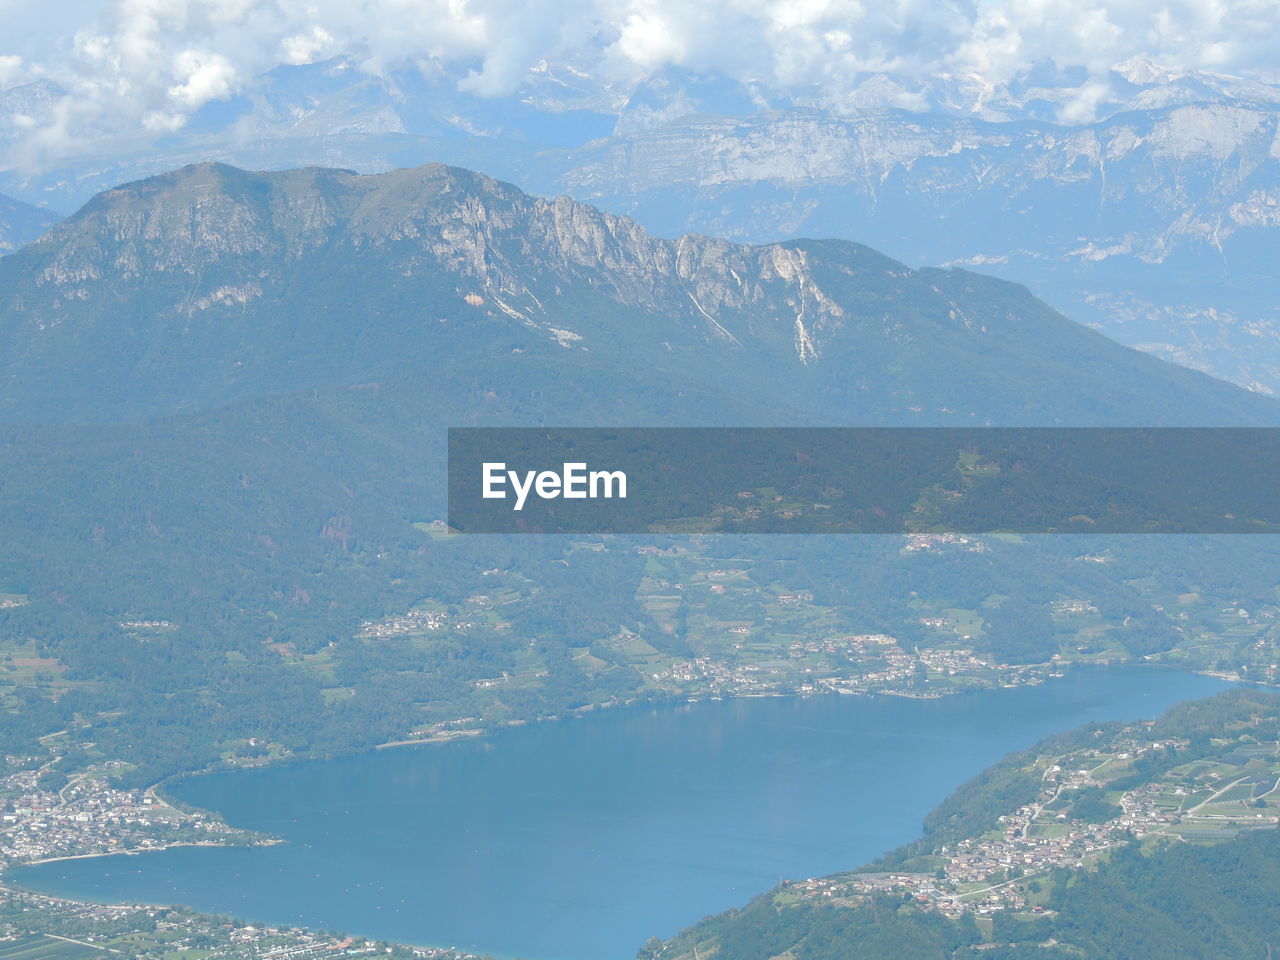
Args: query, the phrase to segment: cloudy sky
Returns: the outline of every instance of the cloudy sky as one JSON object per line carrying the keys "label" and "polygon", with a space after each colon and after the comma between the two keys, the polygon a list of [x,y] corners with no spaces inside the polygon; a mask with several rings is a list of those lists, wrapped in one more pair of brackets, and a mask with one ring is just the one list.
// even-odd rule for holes
{"label": "cloudy sky", "polygon": [[56,6],[0,0],[0,90],[38,79],[52,80],[66,94],[53,112],[39,118],[16,116],[28,151],[52,150],[92,131],[101,136],[159,134],[180,129],[200,106],[250,90],[259,76],[279,64],[299,64],[354,51],[360,67],[373,74],[416,66],[429,73],[443,71],[463,90],[485,98],[511,94],[538,61],[572,64],[605,81],[623,84],[669,65],[722,75],[774,90],[817,89],[834,96],[871,74],[886,73],[911,88],[939,75],[965,77],[997,88],[1037,63],[1079,68],[1082,103],[1099,95],[1108,68],[1138,56],[1170,70],[1194,69],[1273,80],[1280,60],[1280,0],[931,0],[724,0],[699,4],[683,0],[57,0]]}

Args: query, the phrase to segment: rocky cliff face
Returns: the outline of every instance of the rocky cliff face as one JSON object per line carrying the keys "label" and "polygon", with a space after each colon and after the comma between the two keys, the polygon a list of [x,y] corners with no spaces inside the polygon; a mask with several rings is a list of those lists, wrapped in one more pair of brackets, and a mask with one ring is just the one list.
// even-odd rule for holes
{"label": "rocky cliff face", "polygon": [[1280,114],[1273,103],[1176,104],[1116,115],[1096,124],[1072,128],[1027,121],[993,122],[889,112],[853,119],[795,112],[741,119],[694,116],[566,153],[556,186],[609,208],[626,211],[659,231],[700,230],[750,242],[792,236],[855,237],[907,261],[970,266],[1026,283],[1067,313],[1123,341],[1265,392],[1280,391],[1280,284],[1273,269],[1280,219]]}
{"label": "rocky cliff face", "polygon": [[[1072,129],[1027,122],[994,123],[893,113],[850,119],[814,114],[786,113],[749,119],[694,117],[574,151],[562,177],[574,195],[645,207],[659,202],[655,194],[690,191],[697,196],[681,218],[670,210],[671,228],[705,227],[720,204],[720,232],[748,240],[777,230],[815,236],[838,225],[834,217],[855,210],[879,233],[877,205],[916,204],[923,218],[914,224],[897,224],[919,255],[944,255],[961,242],[994,258],[1017,252],[1000,246],[1007,236],[1033,244],[1040,256],[1094,261],[1127,253],[1149,262],[1162,262],[1184,241],[1220,247],[1242,229],[1280,225],[1278,116],[1276,109],[1213,103],[1118,116],[1099,124]],[[735,209],[733,191],[760,185],[798,193],[794,211],[781,224],[775,212]],[[926,226],[976,206],[1018,217],[994,235],[959,223],[945,223],[946,241]],[[839,212],[807,199],[840,199]]]}
{"label": "rocky cliff face", "polygon": [[[381,273],[453,283],[461,303],[540,331],[560,345],[585,348],[586,333],[554,326],[561,312],[551,307],[577,285],[584,285],[618,307],[663,315],[664,329],[679,330],[693,342],[742,344],[721,321],[742,314],[761,315],[794,332],[796,360],[817,359],[817,340],[844,312],[822,292],[804,250],[777,244],[754,248],[693,235],[670,241],[652,236],[634,221],[565,197],[539,199],[488,177],[438,165],[371,177],[322,168],[263,175],[206,163],[101,194],[80,213],[39,241],[21,263],[31,274],[15,272],[7,307],[28,329],[53,331],[74,313],[73,305],[122,302],[147,287],[160,323],[212,310],[238,310],[291,282],[291,275],[317,257],[375,260]],[[94,314],[90,322],[115,323],[114,316]]]}

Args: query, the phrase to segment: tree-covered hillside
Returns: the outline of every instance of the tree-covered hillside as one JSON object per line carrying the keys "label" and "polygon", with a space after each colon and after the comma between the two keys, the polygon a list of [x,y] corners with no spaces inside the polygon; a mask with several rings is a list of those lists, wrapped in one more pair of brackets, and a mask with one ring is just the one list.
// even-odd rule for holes
{"label": "tree-covered hillside", "polygon": [[1054,313],[1021,288],[960,271],[914,271],[858,245],[817,240],[748,248],[701,237],[659,240],[629,221],[568,200],[541,200],[477,174],[436,166],[372,177],[319,169],[260,174],[206,164],[108,191],[32,245],[0,261],[0,450],[0,690],[14,719],[3,728],[6,751],[36,750],[41,734],[68,731],[45,745],[68,770],[90,758],[128,760],[139,782],[208,763],[361,748],[467,718],[477,727],[636,698],[917,685],[929,693],[1037,678],[1017,665],[1155,657],[1199,668],[1264,672],[1275,659],[1277,556],[1267,540],[790,539],[453,538],[442,533],[445,429],[453,425],[981,423],[1277,423],[1280,404],[1120,347]]}

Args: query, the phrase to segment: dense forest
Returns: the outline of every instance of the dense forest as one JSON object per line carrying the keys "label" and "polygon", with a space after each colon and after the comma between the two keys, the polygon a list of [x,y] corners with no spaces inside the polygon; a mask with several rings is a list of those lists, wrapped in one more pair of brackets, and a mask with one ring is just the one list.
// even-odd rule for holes
{"label": "dense forest", "polygon": [[[1137,660],[1187,648],[1185,666],[1231,670],[1272,663],[1280,621],[1271,618],[1280,552],[1266,537],[1056,537],[989,539],[977,549],[905,551],[901,537],[608,537],[583,547],[580,537],[439,536],[424,523],[442,516],[441,436],[425,424],[407,433],[395,390],[422,390],[446,409],[449,386],[418,381],[384,386],[377,404],[362,390],[260,401],[244,408],[126,427],[10,429],[0,453],[11,510],[1,517],[0,595],[22,598],[0,606],[0,693],[13,719],[0,729],[0,750],[33,752],[41,735],[70,728],[95,744],[93,757],[128,760],[138,783],[233,756],[320,754],[366,747],[441,722],[471,716],[486,724],[555,715],[596,703],[653,696],[642,665],[610,641],[622,631],[667,657],[706,655],[730,621],[753,623],[762,649],[785,649],[801,626],[782,625],[774,598],[786,592],[812,594],[811,607],[829,611],[823,631],[891,634],[907,647],[947,643],[925,619],[971,610],[971,636],[957,628],[950,641],[1007,663],[1040,663],[1055,655]],[[360,637],[362,625],[402,614],[428,601],[452,612],[455,625],[415,644]],[[712,567],[735,568],[749,588],[723,597],[692,585]],[[667,623],[642,596],[646,583],[662,581],[676,606]],[[1084,599],[1093,610],[1083,629],[1054,611],[1054,604]],[[497,695],[480,695],[476,682],[506,675],[532,678]],[[469,599],[493,594],[503,599],[489,614],[471,623]],[[67,770],[90,758],[72,744],[60,752]],[[1249,633],[1239,633],[1237,606],[1251,610]],[[1202,637],[1225,627],[1225,642],[1205,647]],[[670,555],[646,562],[642,547]]]}

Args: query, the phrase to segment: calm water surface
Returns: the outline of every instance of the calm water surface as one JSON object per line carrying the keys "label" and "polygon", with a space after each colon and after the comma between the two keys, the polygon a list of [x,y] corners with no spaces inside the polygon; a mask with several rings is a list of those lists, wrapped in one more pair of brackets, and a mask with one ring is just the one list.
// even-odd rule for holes
{"label": "calm water surface", "polygon": [[670,935],[703,916],[741,903],[779,881],[848,869],[917,836],[923,816],[965,780],[1008,752],[1088,721],[1152,717],[1176,701],[1215,693],[1224,682],[1171,671],[1137,668],[1081,672],[1039,687],[988,691],[930,701],[832,696],[714,702],[629,710],[513,730],[491,739],[390,750],[343,759],[191,779],[173,792],[188,803],[218,810],[234,825],[276,833],[288,843],[259,849],[179,849],[141,856],[69,861],[11,872],[10,878],[44,892],[85,899],[178,903],[264,922],[299,923],[382,938],[544,960],[629,960],[649,935]]}

